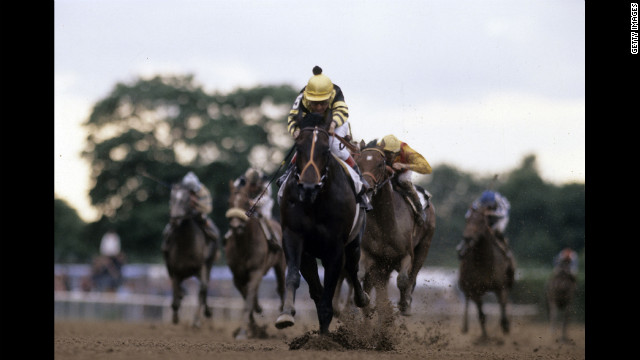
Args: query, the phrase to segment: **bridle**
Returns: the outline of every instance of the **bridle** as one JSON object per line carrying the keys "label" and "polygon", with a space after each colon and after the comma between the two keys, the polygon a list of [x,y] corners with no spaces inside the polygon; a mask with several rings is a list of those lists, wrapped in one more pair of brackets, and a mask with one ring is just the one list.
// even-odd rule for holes
{"label": "bridle", "polygon": [[326,175],[328,168],[328,164],[325,167],[323,172],[314,160],[314,154],[316,150],[316,143],[318,139],[318,134],[321,133],[327,136],[328,139],[331,136],[328,131],[325,130],[316,126],[314,127],[308,127],[300,129],[300,133],[307,131],[313,131],[313,136],[309,156],[309,160],[301,170],[295,174],[298,185],[303,183],[301,179],[307,171],[315,171],[315,178],[320,180],[315,184],[316,189],[322,187],[326,179]]}
{"label": "bridle", "polygon": [[[243,222],[247,222],[249,220],[250,216],[246,214],[247,212],[243,205],[249,205],[248,199],[249,199],[247,192],[240,192],[243,190],[235,189],[231,195],[234,201],[230,202],[230,206],[224,216],[229,219],[237,218]],[[243,200],[239,202],[238,197],[240,196],[244,196]]]}
{"label": "bridle", "polygon": [[[170,222],[176,224],[180,224],[183,220],[194,217],[196,213],[190,205],[190,201],[191,191],[183,186],[179,184],[175,184],[172,189],[171,196],[171,207],[173,207],[174,201],[178,201],[181,206],[185,209],[183,214],[179,215],[170,215]],[[174,198],[174,191],[180,191],[186,193],[186,199],[178,199]]]}
{"label": "bridle", "polygon": [[[366,148],[360,151],[362,157],[365,152],[377,152],[382,156],[382,160],[385,166],[385,175],[381,175],[380,178],[371,172],[367,171],[362,173],[363,177],[366,175],[373,180],[373,184],[372,188],[374,196],[380,188],[381,189],[386,183],[390,181],[393,176],[395,175],[395,171],[388,165],[385,155],[383,151],[377,148]],[[386,176],[387,173],[390,173],[391,175]]]}

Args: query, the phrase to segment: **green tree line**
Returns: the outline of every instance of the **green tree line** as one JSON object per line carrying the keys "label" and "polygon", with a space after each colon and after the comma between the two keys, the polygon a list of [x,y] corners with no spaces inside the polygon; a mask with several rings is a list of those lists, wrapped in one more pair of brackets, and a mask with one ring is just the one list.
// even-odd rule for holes
{"label": "green tree line", "polygon": [[[194,171],[211,191],[214,200],[212,218],[223,233],[227,231],[226,212],[229,183],[252,165],[271,175],[277,173],[293,142],[286,130],[286,115],[299,90],[288,85],[260,86],[248,89],[239,88],[227,93],[207,93],[192,75],[176,76],[158,76],[150,78],[140,78],[129,84],[117,83],[109,95],[95,104],[85,124],[89,133],[82,155],[91,165],[91,202],[102,214],[100,220],[85,224],[65,201],[54,197],[54,261],[59,263],[88,262],[97,254],[101,237],[109,228],[117,231],[130,262],[162,262],[160,251],[161,233],[168,220],[169,185],[180,180],[187,171]],[[437,216],[436,230],[426,265],[457,266],[455,247],[461,238],[465,212],[473,200],[486,188],[492,187],[505,195],[511,202],[510,222],[506,233],[518,262],[523,265],[550,266],[552,257],[564,247],[571,247],[584,256],[585,234],[585,185],[578,183],[555,185],[544,181],[538,174],[535,155],[525,156],[520,166],[492,181],[493,176],[482,177],[448,165],[436,166],[430,176],[422,176],[417,182],[431,193]],[[274,217],[279,217],[277,204],[274,208]],[[272,183],[274,197],[278,188]],[[224,255],[218,262],[224,264]]]}

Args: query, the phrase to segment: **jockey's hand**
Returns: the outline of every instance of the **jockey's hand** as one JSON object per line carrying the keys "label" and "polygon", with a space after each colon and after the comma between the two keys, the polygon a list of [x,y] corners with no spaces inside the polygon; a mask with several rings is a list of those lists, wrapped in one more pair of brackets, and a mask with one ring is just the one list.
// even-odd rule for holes
{"label": "jockey's hand", "polygon": [[298,137],[300,133],[300,129],[298,128],[297,127],[294,131],[293,135],[294,139]]}
{"label": "jockey's hand", "polygon": [[393,163],[392,167],[396,170],[400,170],[408,168],[408,165],[396,162],[397,163]]}
{"label": "jockey's hand", "polygon": [[337,123],[334,121],[332,121],[330,125],[329,132],[331,134],[333,134],[335,130]]}

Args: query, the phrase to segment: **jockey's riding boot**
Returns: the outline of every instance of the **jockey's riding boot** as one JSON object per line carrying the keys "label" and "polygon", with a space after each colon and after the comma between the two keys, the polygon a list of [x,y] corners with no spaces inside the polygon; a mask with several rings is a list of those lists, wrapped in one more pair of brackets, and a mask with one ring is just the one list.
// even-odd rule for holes
{"label": "jockey's riding boot", "polygon": [[463,239],[456,247],[456,251],[458,256],[458,259],[462,259],[466,253],[467,249],[466,243]]}
{"label": "jockey's riding boot", "polygon": [[285,182],[292,168],[292,165],[290,164],[285,171],[282,176],[281,176],[276,180],[276,184],[279,188]]}
{"label": "jockey's riding boot", "polygon": [[165,227],[163,230],[162,235],[161,251],[163,251],[163,252],[168,250],[168,240],[169,236],[173,230],[173,225],[170,221]]}
{"label": "jockey's riding boot", "polygon": [[219,229],[218,229],[210,218],[204,215],[203,216],[198,218],[200,224],[207,238],[216,243],[218,239],[220,234],[219,233]]}
{"label": "jockey's riding boot", "polygon": [[415,210],[414,214],[414,218],[417,226],[422,226],[426,220],[426,214],[423,209],[422,204],[418,195],[412,183],[408,182],[398,182],[406,192],[407,195],[411,201]]}
{"label": "jockey's riding boot", "polygon": [[230,239],[233,233],[231,229],[228,229],[228,230],[225,234],[222,239],[222,245],[225,246],[226,246],[227,241]]}
{"label": "jockey's riding boot", "polygon": [[360,192],[356,196],[356,200],[360,205],[362,207],[368,212],[372,210],[373,208],[366,193],[370,187],[367,181],[363,177],[361,172],[358,166],[355,162],[351,156],[347,160],[347,164],[351,165],[356,172],[359,176],[362,183],[362,187]]}
{"label": "jockey's riding boot", "polygon": [[278,180],[276,180],[276,184],[279,188],[285,182],[291,171],[295,165],[296,154],[292,158],[287,168],[281,177],[278,178]]}
{"label": "jockey's riding boot", "polygon": [[512,271],[515,271],[515,260],[511,251],[508,245],[508,240],[501,231],[495,229],[494,233],[496,236],[502,243],[501,247],[503,247],[503,249],[509,261],[510,267]]}
{"label": "jockey's riding boot", "polygon": [[270,223],[269,219],[265,218],[262,214],[259,214],[259,220],[264,231],[268,246],[270,250],[276,251],[282,249],[276,238],[276,235]]}

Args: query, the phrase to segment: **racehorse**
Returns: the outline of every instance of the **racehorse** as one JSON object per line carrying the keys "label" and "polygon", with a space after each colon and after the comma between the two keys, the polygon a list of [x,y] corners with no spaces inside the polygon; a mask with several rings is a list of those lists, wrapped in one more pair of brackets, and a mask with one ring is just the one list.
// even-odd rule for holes
{"label": "racehorse", "polygon": [[362,253],[361,264],[364,272],[363,283],[364,291],[370,295],[373,287],[376,291],[376,306],[379,310],[388,301],[387,286],[392,271],[397,270],[397,286],[400,292],[398,307],[401,314],[407,316],[411,313],[412,294],[416,285],[416,278],[427,257],[435,229],[435,210],[432,203],[425,210],[427,219],[421,226],[415,222],[412,207],[399,191],[395,190],[392,184],[395,171],[385,159],[384,144],[378,145],[373,141],[366,145],[363,140],[360,145],[360,153],[356,161],[366,181],[370,184],[371,200],[373,208],[367,215],[367,222],[361,245]]}
{"label": "racehorse", "polygon": [[463,237],[468,247],[468,251],[464,255],[460,261],[458,284],[465,297],[462,332],[467,334],[468,328],[468,314],[469,300],[473,300],[476,305],[483,339],[487,339],[486,322],[486,316],[482,309],[483,301],[482,297],[485,293],[492,292],[496,295],[500,308],[500,324],[504,334],[509,333],[510,325],[506,309],[509,292],[513,286],[515,269],[511,269],[509,260],[504,250],[498,244],[498,240],[490,227],[487,207],[482,206],[476,209],[470,206],[470,213],[463,231]]}
{"label": "racehorse", "polygon": [[[561,325],[561,341],[568,341],[567,331],[571,306],[573,302],[577,288],[577,279],[571,272],[570,268],[571,264],[570,259],[561,259],[558,265],[551,274],[546,287],[546,298],[552,335],[556,333],[557,325],[560,319]],[[561,319],[558,318],[562,315]]]}
{"label": "racehorse", "polygon": [[[230,187],[229,208],[225,214],[229,221],[230,236],[226,239],[225,250],[227,263],[233,275],[234,285],[241,294],[244,300],[241,326],[235,337],[239,340],[255,337],[254,328],[256,324],[253,313],[262,313],[262,308],[259,304],[258,297],[258,290],[263,278],[272,267],[276,275],[277,285],[277,292],[281,300],[280,311],[284,303],[284,290],[286,262],[282,249],[270,249],[268,245],[265,231],[269,231],[261,222],[265,220],[259,218],[255,215],[247,216],[247,212],[251,206],[247,186],[234,186],[234,182],[230,180]],[[271,218],[268,226],[276,233],[276,240],[282,237],[281,225]]]}
{"label": "racehorse", "polygon": [[93,259],[91,269],[92,288],[100,292],[115,292],[122,285],[123,281],[122,268],[124,264],[124,255],[121,253],[115,256],[99,255]]}
{"label": "racehorse", "polygon": [[[300,275],[304,276],[309,288],[310,297],[315,303],[319,325],[319,334],[326,335],[334,315],[332,301],[341,271],[344,267],[354,287],[354,301],[357,307],[365,307],[370,302],[357,277],[358,265],[360,258],[360,243],[366,220],[366,213],[357,205],[352,183],[345,167],[330,151],[329,142],[331,135],[328,130],[330,120],[311,114],[300,121],[300,132],[295,141],[296,156],[294,169],[283,185],[280,210],[283,233],[283,243],[287,264],[285,299],[284,308],[274,324],[279,330],[295,324],[295,294],[300,284]],[[324,284],[319,280],[317,260],[319,258],[324,269]]]}
{"label": "racehorse", "polygon": [[182,282],[194,275],[199,281],[199,304],[192,323],[193,327],[200,327],[201,312],[209,319],[212,315],[211,307],[207,303],[207,293],[211,270],[218,247],[216,242],[207,240],[204,232],[194,217],[200,215],[194,212],[189,204],[190,200],[190,190],[180,184],[174,184],[171,189],[170,208],[170,221],[174,223],[174,231],[168,236],[167,247],[163,254],[168,273],[172,283],[173,297],[171,307],[174,311],[172,320],[175,325],[179,322],[179,310],[184,293]]}

